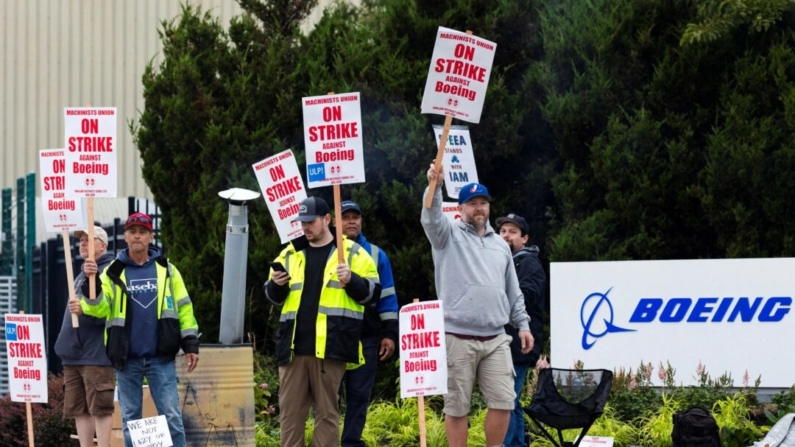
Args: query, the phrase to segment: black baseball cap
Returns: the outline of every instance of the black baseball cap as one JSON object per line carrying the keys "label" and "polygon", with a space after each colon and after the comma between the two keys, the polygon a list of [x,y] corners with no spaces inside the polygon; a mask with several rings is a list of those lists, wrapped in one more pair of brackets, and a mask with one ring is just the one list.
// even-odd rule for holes
{"label": "black baseball cap", "polygon": [[341,202],[341,209],[340,214],[344,213],[347,211],[354,211],[360,214],[361,216],[362,212],[360,208],[357,203],[347,200],[349,201],[345,201]]}
{"label": "black baseball cap", "polygon": [[294,222],[298,221],[303,222],[310,222],[318,217],[322,217],[329,214],[329,206],[322,198],[316,197],[309,197],[301,201],[298,216],[292,221]]}
{"label": "black baseball cap", "polygon": [[525,219],[521,216],[511,213],[506,216],[498,218],[495,223],[497,224],[498,231],[504,223],[512,223],[519,227],[522,233],[522,236],[529,234],[529,226]]}

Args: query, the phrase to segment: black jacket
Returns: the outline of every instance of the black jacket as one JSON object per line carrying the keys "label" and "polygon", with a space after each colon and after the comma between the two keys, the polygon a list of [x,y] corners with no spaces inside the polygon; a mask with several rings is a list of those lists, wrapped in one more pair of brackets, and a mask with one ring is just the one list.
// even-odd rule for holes
{"label": "black jacket", "polygon": [[543,323],[545,308],[545,290],[546,276],[538,256],[539,248],[534,245],[528,248],[523,248],[512,255],[522,293],[524,297],[526,310],[531,319],[530,324],[530,329],[534,339],[534,348],[528,354],[521,354],[521,342],[518,337],[518,329],[509,324],[505,326],[506,333],[512,336],[511,351],[514,364],[518,364],[534,366],[540,355],[543,347]]}

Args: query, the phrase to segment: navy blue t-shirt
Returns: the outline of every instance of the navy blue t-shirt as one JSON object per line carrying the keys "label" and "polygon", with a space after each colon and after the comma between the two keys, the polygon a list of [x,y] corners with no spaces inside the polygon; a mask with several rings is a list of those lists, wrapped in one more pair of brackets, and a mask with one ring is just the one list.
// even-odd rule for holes
{"label": "navy blue t-shirt", "polygon": [[126,316],[131,326],[131,333],[129,349],[129,358],[151,358],[157,356],[158,329],[157,299],[158,295],[157,273],[155,261],[159,254],[156,250],[149,249],[149,259],[142,265],[137,264],[127,256],[127,249],[120,252],[117,259],[126,265],[125,269],[126,283],[129,294],[126,305],[127,307]]}

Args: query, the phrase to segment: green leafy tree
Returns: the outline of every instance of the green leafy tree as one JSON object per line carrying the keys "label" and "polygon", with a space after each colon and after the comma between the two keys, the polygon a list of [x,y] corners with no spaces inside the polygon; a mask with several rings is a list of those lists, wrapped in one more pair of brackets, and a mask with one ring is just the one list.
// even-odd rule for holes
{"label": "green leafy tree", "polygon": [[[181,17],[162,22],[163,60],[157,67],[150,63],[143,75],[145,107],[137,123],[130,124],[144,163],[143,175],[163,213],[163,236],[172,259],[186,278],[205,341],[217,341],[220,310],[227,206],[216,193],[234,186],[259,190],[250,165],[255,162],[297,144],[301,139],[300,97],[303,93],[298,82],[298,25],[310,10],[312,3],[299,1],[264,4],[258,2],[240,1],[248,13],[232,20],[227,32],[211,14],[185,5]],[[263,265],[278,251],[279,241],[268,219],[250,219],[250,248],[246,295],[254,308],[250,318],[267,321],[270,309],[262,305],[257,292],[263,280]],[[267,208],[256,202],[249,205],[253,216],[267,214]],[[249,324],[266,340],[268,324]]]}
{"label": "green leafy tree", "polygon": [[[443,117],[418,113],[437,29],[440,25],[462,30],[471,29],[478,35],[497,42],[498,48],[482,123],[471,127],[481,181],[489,185],[496,198],[493,214],[516,211],[537,217],[531,220],[538,229],[543,223],[545,201],[538,198],[549,194],[548,180],[551,146],[537,144],[544,130],[532,122],[540,117],[540,106],[528,101],[526,71],[540,51],[535,12],[528,1],[415,2],[400,0],[380,2],[357,9],[343,3],[335,4],[308,35],[300,35],[297,26],[309,7],[302,2],[240,1],[246,14],[232,21],[227,32],[211,15],[186,6],[180,18],[163,23],[164,60],[158,67],[148,66],[143,77],[146,103],[139,122],[130,124],[144,161],[144,176],[164,214],[164,237],[171,256],[189,281],[200,321],[210,340],[216,339],[223,263],[223,231],[227,206],[214,194],[233,185],[257,189],[250,164],[289,147],[296,151],[301,165],[304,161],[300,98],[334,92],[361,91],[367,183],[342,187],[343,196],[357,200],[364,210],[364,233],[390,254],[401,302],[434,296],[430,248],[419,224],[422,191],[426,187],[425,170],[436,153],[431,124],[443,122]],[[248,279],[252,329],[262,341],[273,339],[260,322],[277,320],[278,312],[264,305],[259,289],[266,275],[264,263],[278,253],[280,245],[266,208],[259,203],[251,204],[251,232]],[[307,192],[331,200],[330,187]]]}
{"label": "green leafy tree", "polygon": [[540,9],[545,59],[535,67],[537,84],[543,89],[542,112],[554,131],[561,169],[553,180],[555,199],[553,213],[554,234],[550,257],[556,260],[661,259],[782,255],[791,251],[791,233],[786,206],[777,200],[789,185],[784,172],[791,169],[786,99],[790,95],[793,76],[790,65],[792,34],[788,26],[791,12],[782,15],[781,21],[755,34],[739,28],[728,29],[720,40],[694,45],[679,46],[684,30],[704,13],[688,1],[626,1],[604,2],[548,2]]}

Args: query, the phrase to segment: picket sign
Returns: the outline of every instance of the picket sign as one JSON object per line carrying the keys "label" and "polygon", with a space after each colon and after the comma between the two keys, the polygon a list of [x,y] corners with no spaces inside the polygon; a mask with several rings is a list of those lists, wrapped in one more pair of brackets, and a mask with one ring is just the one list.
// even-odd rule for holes
{"label": "picket sign", "polygon": [[[420,442],[420,447],[427,447],[427,440],[426,427],[425,412],[424,395],[420,395],[418,398],[418,412],[419,420]],[[419,298],[414,298],[413,300],[414,304],[419,302]]]}
{"label": "picket sign", "polygon": [[[342,94],[337,96],[332,92],[328,92],[327,97],[309,97],[301,99],[304,117],[304,129],[307,164],[308,187],[313,188],[331,183],[333,188],[338,263],[345,263],[341,212],[341,200],[340,183],[360,183],[364,181],[363,146],[362,148],[360,97],[359,93]],[[322,107],[322,115],[318,115],[315,107],[329,103],[341,103],[341,106]],[[343,116],[352,122],[314,125],[315,122],[324,123],[335,121],[341,121]],[[316,157],[312,161],[312,153]]]}
{"label": "picket sign", "polygon": [[[94,196],[109,197],[117,197],[116,177],[117,169],[116,125],[118,113],[116,108],[98,108],[91,111],[83,111],[79,109],[66,107],[64,111],[65,127],[65,153],[67,164],[71,161],[74,165],[73,172],[67,176],[67,187],[73,197],[87,197],[86,205],[87,211],[88,259],[94,261]],[[89,298],[96,299],[96,287],[93,274],[87,277],[89,284]],[[90,163],[82,163],[82,152],[91,152],[93,158]],[[89,142],[94,145],[101,146],[100,150],[83,150],[90,147]],[[76,118],[81,116],[96,116],[92,119]],[[84,171],[78,172],[78,166],[84,166]],[[80,182],[80,187],[77,180],[85,180],[85,186]],[[102,131],[107,134],[100,135],[100,122]],[[85,137],[95,133],[97,137]],[[87,103],[85,108],[91,108],[91,104]],[[69,143],[73,139],[77,143]]]}
{"label": "picket sign", "polygon": [[442,202],[442,214],[452,222],[454,222],[461,218],[461,214],[459,210],[459,206],[457,202]]}
{"label": "picket sign", "polygon": [[171,437],[166,418],[163,414],[152,417],[128,421],[127,425],[131,440],[136,447],[169,447],[173,446],[173,441]]}
{"label": "picket sign", "polygon": [[[476,123],[479,122],[494,55],[496,44],[472,35],[472,31],[467,30],[465,35],[455,30],[439,27],[423,98],[421,109],[422,113],[433,113],[446,115],[434,167],[438,174],[442,168],[442,163],[453,117]],[[425,201],[425,207],[430,208],[438,180],[438,176],[430,181],[428,194]]]}
{"label": "picket sign", "polygon": [[[32,409],[31,402],[26,400],[25,404],[26,408],[26,421],[28,436],[28,441],[29,447],[34,447],[35,445],[33,426]],[[17,313],[21,314],[25,314],[24,310],[21,310]]]}
{"label": "picket sign", "polygon": [[[462,126],[454,125],[450,127],[447,145],[442,164],[445,176],[445,189],[449,198],[457,199],[461,188],[466,185],[473,182],[479,182],[473,150],[472,140],[467,126]],[[442,126],[437,125],[433,125],[434,133],[437,140],[441,139]]]}
{"label": "picket sign", "polygon": [[[85,229],[86,223],[81,200],[75,197],[66,197],[65,175],[66,167],[64,156],[65,149],[47,149],[39,151],[42,195],[42,210],[47,231],[52,233],[61,229],[70,299],[75,298],[74,281],[71,258],[69,230]],[[71,314],[72,328],[80,327],[77,314]]]}
{"label": "picket sign", "polygon": [[442,301],[428,301],[421,304],[416,297],[412,303],[402,307],[399,312],[399,327],[400,339],[399,350],[400,384],[400,397],[404,399],[418,397],[421,445],[425,446],[425,413],[424,396],[447,394],[447,355],[444,325],[443,306]]}
{"label": "picket sign", "polygon": [[293,239],[300,237],[303,233],[300,223],[294,220],[300,209],[300,204],[307,196],[306,191],[295,156],[292,150],[288,149],[252,165],[263,195],[280,238],[280,243],[286,243]]}

